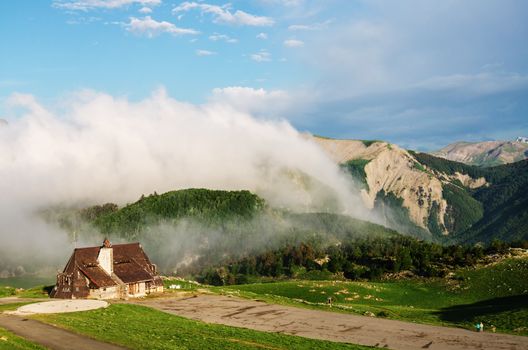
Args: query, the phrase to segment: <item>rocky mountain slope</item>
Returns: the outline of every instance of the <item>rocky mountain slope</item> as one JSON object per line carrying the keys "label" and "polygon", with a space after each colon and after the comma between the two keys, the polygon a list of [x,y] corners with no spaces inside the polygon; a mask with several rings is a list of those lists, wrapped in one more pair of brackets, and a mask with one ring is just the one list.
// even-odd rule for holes
{"label": "rocky mountain slope", "polygon": [[511,163],[528,158],[528,143],[516,141],[488,141],[475,143],[465,142],[459,142],[451,144],[430,154],[450,160],[461,162],[472,165],[481,166],[492,166]]}
{"label": "rocky mountain slope", "polygon": [[[522,170],[528,161],[498,167],[482,168],[468,165],[425,154],[405,150],[396,145],[381,141],[340,140],[318,137],[313,137],[314,141],[319,145],[338,163],[360,183],[365,204],[382,215],[387,225],[405,233],[427,239],[449,239],[478,241],[482,236],[486,242],[494,238],[493,229],[497,229],[502,222],[509,222],[511,234],[501,231],[501,239],[519,239],[528,235],[522,224],[527,217],[528,207],[522,204],[512,207],[509,202],[515,199],[519,203],[518,192],[525,180]],[[498,198],[502,200],[501,205],[492,205]]]}
{"label": "rocky mountain slope", "polygon": [[[408,216],[412,223],[426,231],[428,220],[431,215],[433,206],[437,206],[436,221],[445,228],[444,219],[447,208],[447,204],[442,195],[442,180],[429,174],[422,169],[411,154],[398,146],[379,141],[372,142],[353,140],[339,140],[316,137],[314,140],[338,163],[343,165],[350,170],[362,167],[365,177],[362,195],[367,207],[374,208],[379,200],[380,194],[384,196],[390,194],[402,200],[402,206],[408,210]],[[444,234],[449,233],[443,229]]]}

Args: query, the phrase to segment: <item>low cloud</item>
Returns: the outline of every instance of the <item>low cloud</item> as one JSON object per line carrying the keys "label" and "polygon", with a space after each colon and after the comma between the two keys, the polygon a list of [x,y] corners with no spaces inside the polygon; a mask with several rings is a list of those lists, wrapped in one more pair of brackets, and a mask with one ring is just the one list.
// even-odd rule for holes
{"label": "low cloud", "polygon": [[189,35],[195,35],[200,33],[194,29],[184,28],[180,28],[174,25],[173,23],[165,21],[157,21],[148,16],[141,19],[135,17],[131,17],[129,23],[123,24],[126,30],[137,35],[142,35],[146,36],[150,38],[154,37],[162,33],[166,33],[170,34],[174,36]]}
{"label": "low cloud", "polygon": [[172,99],[161,89],[150,97],[137,102],[92,91],[81,91],[63,99],[57,108],[44,107],[32,95],[14,94],[10,99],[11,106],[23,110],[20,117],[7,116],[10,123],[0,129],[0,190],[2,194],[0,205],[0,257],[29,258],[49,262],[55,256],[59,265],[69,252],[67,233],[43,221],[36,213],[44,208],[60,206],[83,206],[97,203],[114,202],[122,205],[134,201],[143,194],[188,188],[203,188],[232,190],[247,189],[264,197],[270,205],[308,212],[322,201],[319,195],[327,197],[331,194],[343,213],[363,215],[361,200],[350,181],[322,151],[282,119],[259,119],[244,111],[252,108],[236,105],[237,100],[246,99],[249,106],[260,98],[270,103],[284,98],[283,93],[234,87],[215,90],[213,99],[201,107]]}
{"label": "low cloud", "polygon": [[256,37],[257,39],[266,40],[268,39],[268,35],[265,33],[262,32],[256,35]]}
{"label": "low cloud", "polygon": [[203,14],[211,14],[213,17],[213,22],[218,23],[234,25],[259,26],[270,26],[274,24],[274,20],[269,17],[253,15],[240,10],[237,10],[233,12],[229,5],[222,6],[193,2],[184,2],[173,9],[173,13],[175,14],[197,9]]}

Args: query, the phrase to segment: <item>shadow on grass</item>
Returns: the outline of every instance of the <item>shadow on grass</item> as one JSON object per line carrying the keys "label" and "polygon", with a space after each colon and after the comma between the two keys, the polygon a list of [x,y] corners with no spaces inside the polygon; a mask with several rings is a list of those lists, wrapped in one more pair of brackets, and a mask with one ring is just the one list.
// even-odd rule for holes
{"label": "shadow on grass", "polygon": [[470,304],[452,306],[442,309],[436,313],[442,320],[456,323],[463,322],[472,321],[486,316],[490,316],[506,312],[514,311],[518,311],[522,309],[528,310],[528,295],[516,295],[518,296],[513,296],[490,299]]}
{"label": "shadow on grass", "polygon": [[54,287],[54,285],[50,285],[48,286],[44,286],[43,288],[43,292],[44,292],[49,296],[51,293]]}

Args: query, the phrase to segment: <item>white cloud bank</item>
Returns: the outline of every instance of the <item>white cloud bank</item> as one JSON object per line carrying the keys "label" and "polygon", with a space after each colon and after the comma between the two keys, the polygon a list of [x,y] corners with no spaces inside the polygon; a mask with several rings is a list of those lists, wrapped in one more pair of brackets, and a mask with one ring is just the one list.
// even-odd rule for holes
{"label": "white cloud bank", "polygon": [[157,21],[153,19],[149,16],[142,18],[130,17],[130,22],[123,25],[127,31],[131,32],[137,35],[144,35],[150,38],[154,37],[162,33],[168,33],[175,36],[186,35],[195,35],[200,33],[194,29],[184,28],[180,28],[174,25],[173,23],[165,21]]}
{"label": "white cloud bank", "polygon": [[242,110],[250,108],[233,104],[245,99],[248,105],[274,102],[286,98],[283,92],[269,92],[238,87],[215,90],[210,103],[200,106],[180,102],[171,98],[162,90],[156,92],[149,98],[135,102],[101,93],[86,91],[78,93],[60,102],[58,112],[43,106],[31,95],[14,94],[10,99],[11,105],[23,111],[20,117],[8,116],[9,124],[0,129],[0,191],[2,198],[0,205],[0,256],[9,249],[9,256],[34,254],[44,258],[47,251],[60,251],[68,255],[66,233],[47,225],[34,214],[36,210],[54,205],[85,205],[110,201],[122,204],[136,200],[142,194],[188,188],[204,188],[233,190],[248,189],[264,197],[272,205],[304,210],[316,207],[331,193],[344,212],[359,214],[364,206],[352,186],[334,163],[314,144],[301,135],[288,122],[257,119]]}
{"label": "white cloud bank", "polygon": [[186,12],[191,10],[198,9],[203,14],[212,14],[214,19],[213,21],[216,23],[235,25],[260,26],[270,26],[274,24],[274,20],[269,17],[253,15],[240,10],[232,12],[229,4],[222,6],[193,2],[183,2],[172,10],[174,14],[182,12]]}

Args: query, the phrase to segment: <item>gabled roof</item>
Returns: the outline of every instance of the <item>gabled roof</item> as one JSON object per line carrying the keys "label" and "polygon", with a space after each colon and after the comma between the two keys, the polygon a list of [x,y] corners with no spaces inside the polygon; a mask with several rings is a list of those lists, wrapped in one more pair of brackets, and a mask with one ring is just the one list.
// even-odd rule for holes
{"label": "gabled roof", "polygon": [[[152,269],[152,264],[138,242],[134,243],[120,244],[111,245],[106,239],[102,247],[113,247],[113,269],[118,278],[125,283],[130,283],[153,280],[157,283],[159,278]],[[117,285],[116,281],[99,266],[97,260],[101,247],[86,247],[84,248],[76,248],[65,269],[64,272],[73,273],[76,266],[96,287],[108,287]]]}
{"label": "gabled roof", "polygon": [[114,264],[114,273],[125,283],[130,283],[144,281],[152,280],[153,278],[152,274],[146,271],[144,268],[134,261],[129,261],[131,262],[126,262]]}
{"label": "gabled roof", "polygon": [[114,286],[118,284],[102,269],[98,266],[83,267],[79,266],[79,268],[88,279],[95,285],[100,288]]}

